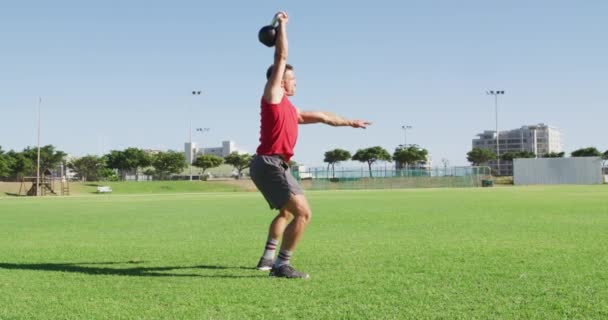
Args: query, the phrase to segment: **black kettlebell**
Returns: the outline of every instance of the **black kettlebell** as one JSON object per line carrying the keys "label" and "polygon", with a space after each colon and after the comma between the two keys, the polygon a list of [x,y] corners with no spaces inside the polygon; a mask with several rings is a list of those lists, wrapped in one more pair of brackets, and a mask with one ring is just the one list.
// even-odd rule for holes
{"label": "black kettlebell", "polygon": [[260,42],[268,47],[272,47],[275,45],[276,41],[276,36],[278,27],[276,26],[278,21],[278,20],[277,16],[275,16],[270,25],[267,25],[261,28],[258,33],[258,39]]}

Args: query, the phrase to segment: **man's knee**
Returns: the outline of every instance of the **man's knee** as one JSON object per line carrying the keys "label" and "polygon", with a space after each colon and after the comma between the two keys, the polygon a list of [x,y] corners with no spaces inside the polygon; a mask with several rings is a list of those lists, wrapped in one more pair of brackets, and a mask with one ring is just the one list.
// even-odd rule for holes
{"label": "man's knee", "polygon": [[293,216],[287,209],[284,208],[280,210],[278,216],[277,214],[277,218],[281,218],[283,219],[290,220],[294,217]]}
{"label": "man's knee", "polygon": [[312,214],[311,210],[306,199],[303,195],[292,195],[285,207],[286,210],[294,215],[294,217],[307,223],[311,220]]}

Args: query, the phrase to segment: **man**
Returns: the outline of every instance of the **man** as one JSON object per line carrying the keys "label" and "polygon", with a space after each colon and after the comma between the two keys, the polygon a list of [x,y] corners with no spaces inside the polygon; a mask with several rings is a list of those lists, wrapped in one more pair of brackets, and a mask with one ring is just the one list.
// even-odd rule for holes
{"label": "man", "polygon": [[[279,23],[275,48],[274,63],[267,71],[267,81],[261,102],[261,131],[260,144],[250,167],[250,175],[256,186],[260,190],[272,209],[276,209],[280,211],[271,223],[264,252],[257,266],[257,270],[270,270],[270,276],[290,278],[309,278],[308,274],[296,271],[290,264],[291,256],[311,219],[311,210],[302,190],[289,171],[288,163],[292,156],[298,133],[298,124],[323,123],[333,126],[350,126],[354,128],[366,128],[371,122],[359,120],[348,120],[327,112],[300,111],[293,106],[287,97],[295,95],[296,83],[293,67],[287,63],[288,47],[286,31],[288,16],[286,12],[278,12],[277,17]],[[278,240],[283,238],[278,258],[274,260]]]}

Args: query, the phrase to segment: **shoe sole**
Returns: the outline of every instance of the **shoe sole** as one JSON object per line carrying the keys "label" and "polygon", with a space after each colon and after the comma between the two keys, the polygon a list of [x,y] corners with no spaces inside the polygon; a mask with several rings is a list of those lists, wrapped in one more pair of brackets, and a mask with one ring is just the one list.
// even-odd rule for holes
{"label": "shoe sole", "polygon": [[273,268],[271,267],[256,267],[256,270],[263,271],[269,271]]}
{"label": "shoe sole", "polygon": [[278,276],[271,274],[268,276],[271,278],[292,279],[299,279],[306,280],[310,279],[310,275],[308,275],[305,277],[294,277]]}

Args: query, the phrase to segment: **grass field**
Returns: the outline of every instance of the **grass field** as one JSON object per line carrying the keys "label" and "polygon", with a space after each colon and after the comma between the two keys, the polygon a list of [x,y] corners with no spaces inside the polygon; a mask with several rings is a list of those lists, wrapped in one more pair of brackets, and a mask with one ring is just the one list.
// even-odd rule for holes
{"label": "grass field", "polygon": [[608,186],[530,187],[471,189],[423,189],[417,190],[308,192],[313,211],[313,221],[293,260],[294,266],[311,274],[311,280],[268,279],[267,273],[252,270],[262,251],[271,214],[259,193],[247,192],[138,195],[134,194],[35,199],[4,197],[0,201],[0,319],[405,319],[608,319]]}
{"label": "grass field", "polygon": [[[243,191],[256,191],[255,187],[250,180],[244,180],[240,181],[232,180],[224,180],[222,181],[161,181],[139,182],[94,182],[88,183],[74,182],[70,182],[69,186],[70,195],[75,196],[96,194],[97,186],[110,186],[112,189],[112,194],[152,194],[185,193],[218,192]],[[0,182],[0,198],[14,196],[18,195],[21,187],[21,183],[15,182]],[[22,195],[31,187],[31,183],[26,183],[22,191]],[[60,193],[60,185],[57,181],[55,185],[56,193]]]}

